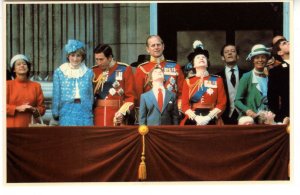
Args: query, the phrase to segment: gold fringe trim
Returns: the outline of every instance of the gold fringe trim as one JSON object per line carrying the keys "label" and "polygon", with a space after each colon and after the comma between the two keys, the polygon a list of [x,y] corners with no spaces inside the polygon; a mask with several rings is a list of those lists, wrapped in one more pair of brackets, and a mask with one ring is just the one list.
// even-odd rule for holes
{"label": "gold fringe trim", "polygon": [[119,112],[125,116],[126,114],[129,110],[129,108],[134,104],[131,102],[125,102],[118,111]]}
{"label": "gold fringe trim", "polygon": [[[125,102],[119,109],[117,112],[121,113],[124,117],[128,111],[129,112],[131,106],[135,104],[131,102]],[[115,117],[114,115],[113,122],[114,126],[119,126],[123,124],[124,120],[123,119],[122,123],[117,123],[116,115]]]}
{"label": "gold fringe trim", "polygon": [[148,132],[149,130],[147,126],[146,125],[142,125],[140,126],[139,126],[138,130],[139,132],[142,136],[142,149],[141,160],[138,170],[138,179],[142,181],[146,180],[147,176],[146,166],[145,159],[146,159],[145,154],[145,136]]}
{"label": "gold fringe trim", "polygon": [[95,95],[100,88],[101,87],[103,86],[106,80],[107,76],[108,76],[106,72],[102,72],[98,77],[99,78],[95,79],[96,77],[94,74],[93,83],[97,85],[95,86],[94,90],[94,93]]}

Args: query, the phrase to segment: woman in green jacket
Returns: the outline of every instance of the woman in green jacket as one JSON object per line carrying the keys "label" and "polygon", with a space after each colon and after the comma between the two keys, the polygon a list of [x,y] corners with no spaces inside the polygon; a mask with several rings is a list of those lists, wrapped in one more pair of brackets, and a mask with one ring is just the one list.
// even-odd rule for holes
{"label": "woman in green jacket", "polygon": [[267,99],[267,94],[268,78],[266,74],[264,73],[264,69],[267,64],[270,54],[269,50],[264,45],[260,44],[255,44],[252,48],[250,53],[247,58],[251,63],[255,67],[250,71],[244,74],[240,80],[239,83],[235,100],[235,104],[236,108],[240,111],[240,116],[246,115],[256,119],[258,115],[259,111],[268,110]]}

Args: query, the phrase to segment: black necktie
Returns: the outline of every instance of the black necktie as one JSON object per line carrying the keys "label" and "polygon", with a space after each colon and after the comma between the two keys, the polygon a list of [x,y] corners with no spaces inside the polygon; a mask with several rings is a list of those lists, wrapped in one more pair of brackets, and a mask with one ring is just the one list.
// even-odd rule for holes
{"label": "black necktie", "polygon": [[235,70],[233,68],[229,71],[233,72],[231,74],[231,79],[230,80],[234,88],[236,83],[236,78],[234,72]]}

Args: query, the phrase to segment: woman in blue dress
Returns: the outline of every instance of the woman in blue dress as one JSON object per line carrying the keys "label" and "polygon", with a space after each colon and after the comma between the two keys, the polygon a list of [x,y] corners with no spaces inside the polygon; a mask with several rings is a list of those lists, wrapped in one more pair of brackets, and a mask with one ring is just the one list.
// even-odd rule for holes
{"label": "woman in blue dress", "polygon": [[93,126],[93,116],[92,112],[93,100],[93,89],[92,85],[93,71],[85,65],[84,61],[86,56],[86,53],[84,49],[84,45],[82,42],[75,40],[69,40],[65,46],[65,50],[67,54],[67,62],[62,64],[54,71],[53,84],[53,94],[52,109],[53,119],[58,120],[59,126]]}

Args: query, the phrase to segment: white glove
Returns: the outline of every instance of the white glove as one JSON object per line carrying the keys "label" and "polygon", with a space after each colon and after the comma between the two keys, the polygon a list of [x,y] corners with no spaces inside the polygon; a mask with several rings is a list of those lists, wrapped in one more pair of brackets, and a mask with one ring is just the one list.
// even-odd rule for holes
{"label": "white glove", "polygon": [[215,108],[209,112],[208,116],[211,118],[215,118],[216,117],[217,119],[217,115],[222,111],[218,108]]}
{"label": "white glove", "polygon": [[211,117],[207,115],[202,117],[202,121],[201,121],[200,125],[206,125],[210,122],[211,118]]}
{"label": "white glove", "polygon": [[205,116],[201,116],[197,115],[195,118],[195,120],[198,126],[199,125],[206,125],[210,122],[211,118],[207,115]]}
{"label": "white glove", "polygon": [[184,113],[190,118],[188,119],[194,120],[196,116],[196,114],[194,113],[195,112],[190,109],[189,109]]}
{"label": "white glove", "polygon": [[117,126],[121,124],[123,121],[124,117],[122,113],[118,112],[116,112],[114,117],[113,120],[114,124],[118,125]]}
{"label": "white glove", "polygon": [[203,116],[195,115],[197,116],[193,119],[196,121],[197,126],[200,125],[201,125],[202,120]]}

